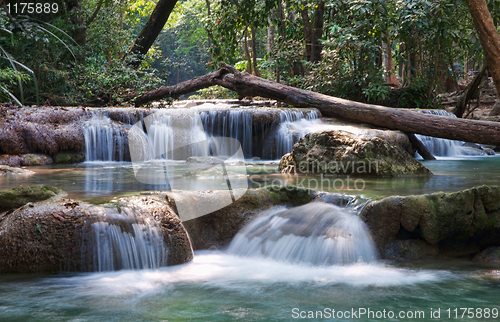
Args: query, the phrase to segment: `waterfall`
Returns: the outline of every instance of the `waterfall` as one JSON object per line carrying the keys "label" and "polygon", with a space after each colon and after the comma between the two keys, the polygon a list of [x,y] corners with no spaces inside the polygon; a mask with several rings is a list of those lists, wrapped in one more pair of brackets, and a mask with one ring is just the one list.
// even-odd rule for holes
{"label": "waterfall", "polygon": [[[434,156],[454,157],[463,156],[483,156],[488,154],[484,151],[473,147],[464,146],[465,142],[427,136],[416,134],[416,136],[429,150]],[[419,112],[429,114],[453,117],[457,117],[455,115],[444,110],[419,110]]]}
{"label": "waterfall", "polygon": [[229,253],[242,256],[260,256],[291,263],[306,263],[316,265],[322,265],[351,264],[359,261],[370,262],[377,258],[374,244],[364,223],[347,209],[321,202],[317,202],[289,209],[282,207],[276,207],[264,212],[246,226],[235,236],[228,249]]}
{"label": "waterfall", "polygon": [[83,125],[83,131],[85,142],[86,161],[124,161],[128,145],[127,134],[123,127],[113,123],[108,117],[100,113],[96,113]]}
{"label": "waterfall", "polygon": [[307,134],[316,131],[319,126],[323,125],[323,121],[320,119],[317,111],[312,111],[305,116],[293,113],[282,114],[279,126],[271,137],[270,145],[275,147],[275,149],[269,149],[265,151],[264,156],[268,159],[279,159],[285,154],[291,152],[293,145],[301,138]]}
{"label": "waterfall", "polygon": [[[306,112],[294,109],[283,109],[277,110],[277,115],[273,116],[276,111],[264,111],[276,119],[272,122],[262,125],[255,121],[257,117],[265,117],[249,109],[239,108],[241,109],[220,110],[208,111],[200,113],[205,130],[209,136],[214,136],[229,137],[237,139],[241,144],[245,158],[260,157],[268,159],[276,159],[276,156],[271,156],[270,150],[268,146],[262,143],[273,127],[278,127],[278,133],[284,133],[286,130],[279,130],[301,120],[311,120],[318,119],[319,113],[314,110]],[[293,142],[299,139],[291,135],[279,134],[276,137],[279,157],[286,153],[291,152]]]}
{"label": "waterfall", "polygon": [[123,269],[143,269],[145,268],[154,269],[168,265],[167,264],[168,251],[164,242],[162,233],[159,227],[151,224],[141,224],[135,223],[129,226],[130,231],[125,231],[123,227],[105,222],[96,222],[91,225],[95,236],[92,253],[93,254],[94,270],[99,272],[108,271],[113,271]]}
{"label": "waterfall", "polygon": [[[112,121],[106,114],[96,113],[84,124],[83,129],[85,140],[87,161],[129,161],[128,134],[133,135],[137,142],[141,141],[143,149],[141,156],[149,156],[151,160],[161,156],[168,160],[186,160],[186,156],[210,156],[207,140],[212,137],[226,137],[235,139],[240,142],[244,157],[248,159],[255,157],[271,159],[279,158],[284,154],[290,152],[293,144],[301,137],[310,132],[318,121],[319,114],[316,110],[304,111],[296,109],[244,108],[229,108],[229,105],[216,104],[204,104],[193,108],[186,108],[158,110],[148,115],[134,117],[141,125],[137,128],[141,131],[146,128],[145,135],[138,133],[129,133],[130,124],[124,124]],[[216,148],[219,155],[231,155],[240,147],[223,145]],[[275,151],[266,144],[270,135],[274,138]],[[123,114],[110,116],[126,121]],[[234,141],[220,141],[230,143],[238,143]]]}

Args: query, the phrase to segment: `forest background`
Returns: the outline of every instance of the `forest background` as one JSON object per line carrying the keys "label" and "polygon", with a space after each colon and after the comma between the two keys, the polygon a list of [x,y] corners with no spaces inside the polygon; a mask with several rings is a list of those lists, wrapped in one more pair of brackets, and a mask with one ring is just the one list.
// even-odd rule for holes
{"label": "forest background", "polygon": [[[314,0],[159,0],[57,0],[50,2],[42,2],[41,11],[20,11],[23,1],[5,1],[0,9],[0,101],[26,105],[107,106],[133,103],[133,98],[151,89],[174,84],[205,74],[218,68],[220,62],[226,62],[243,71],[288,85],[362,102],[409,108],[433,108],[439,106],[438,93],[458,91],[458,81],[467,79],[481,70],[484,62],[483,51],[467,3],[461,0],[372,0],[340,0],[336,1]],[[161,2],[172,8],[161,13],[169,19],[146,51],[137,50],[137,44],[148,21]],[[224,88],[213,87],[198,92],[190,98],[232,98],[235,94]],[[494,23],[497,27],[500,16],[500,1],[486,1]]]}

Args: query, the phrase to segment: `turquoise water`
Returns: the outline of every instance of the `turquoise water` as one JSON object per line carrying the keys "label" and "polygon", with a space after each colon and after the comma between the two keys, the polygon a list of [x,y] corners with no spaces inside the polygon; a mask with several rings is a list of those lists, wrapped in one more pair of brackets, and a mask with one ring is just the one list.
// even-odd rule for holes
{"label": "turquoise water", "polygon": [[[365,315],[358,318],[324,319],[343,321],[372,320],[408,321],[411,319],[398,319],[397,314],[426,314],[412,320],[429,321],[431,312],[440,309],[441,320],[452,320],[458,313],[458,320],[479,321],[499,320],[494,315],[500,308],[500,264],[481,264],[466,260],[442,260],[401,263],[384,261],[373,264],[360,263],[348,266],[311,266],[285,263],[262,258],[245,258],[227,254],[222,251],[196,251],[194,261],[183,265],[153,270],[122,271],[105,273],[63,273],[52,275],[0,275],[0,321],[291,321],[311,311],[314,317],[311,321],[322,321],[316,311],[321,311],[326,318],[333,309],[344,312],[369,308],[372,312],[393,311],[396,317],[392,319],[369,318]],[[32,168],[36,174],[30,177],[14,176],[0,177],[0,189],[41,183],[60,187],[73,197],[98,203],[124,194],[155,188],[135,181],[130,163],[84,164]],[[329,189],[370,198],[396,194],[401,195],[460,190],[477,185],[500,183],[500,156],[471,159],[442,159],[423,163],[436,174],[428,178],[364,179],[364,189]],[[276,173],[277,164],[256,163],[246,169],[250,176],[244,179],[253,187],[268,183],[282,182],[312,186],[317,177],[300,177],[284,176]],[[461,319],[463,311],[459,308],[474,308],[474,317]],[[490,309],[490,318],[478,318],[477,312],[483,313]],[[210,179],[199,180],[199,189],[209,185]],[[339,178],[329,178],[330,183]]]}
{"label": "turquoise water", "polygon": [[[236,178],[248,182],[248,186],[254,188],[264,186],[268,184],[293,184],[308,188],[375,197],[394,195],[420,194],[441,191],[457,191],[484,184],[493,185],[500,185],[500,155],[495,156],[464,159],[442,158],[435,161],[422,161],[435,175],[431,177],[377,178],[358,178],[281,175],[277,171],[277,162],[253,163],[243,166],[228,167],[228,171],[243,173],[249,173],[247,178]],[[151,190],[164,190],[165,186],[158,186],[141,183],[135,179],[131,163],[124,162],[94,163],[88,163],[69,165],[59,165],[29,168],[36,173],[32,176],[6,176],[0,177],[0,189],[7,189],[17,187],[22,184],[26,185],[35,184],[45,184],[58,187],[68,192],[69,197],[98,202],[128,193]],[[195,179],[197,189],[213,189],[211,177]]]}
{"label": "turquoise water", "polygon": [[[260,258],[242,258],[215,251],[196,252],[194,261],[183,265],[156,270],[124,271],[106,273],[68,274],[45,276],[0,276],[0,321],[227,321],[294,321],[294,312],[323,311],[326,317],[333,309],[352,312],[364,308],[374,312],[386,310],[398,314],[421,311],[426,314],[417,320],[429,322],[431,310],[441,309],[442,318],[449,314],[444,310],[457,308],[500,309],[500,271],[489,265],[479,265],[464,261],[423,262],[409,265],[397,265],[389,263],[367,264],[357,264],[349,266],[305,266],[280,263]],[[372,320],[365,315],[357,319],[336,319],[344,321]]]}

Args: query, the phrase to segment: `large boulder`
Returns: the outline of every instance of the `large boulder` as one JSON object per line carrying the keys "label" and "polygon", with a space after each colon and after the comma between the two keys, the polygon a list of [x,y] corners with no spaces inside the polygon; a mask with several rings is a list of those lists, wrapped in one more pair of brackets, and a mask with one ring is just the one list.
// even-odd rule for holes
{"label": "large boulder", "polygon": [[[149,195],[147,196],[136,196],[120,199],[116,204],[100,206],[93,205],[75,200],[60,198],[60,199],[28,204],[13,211],[0,215],[0,273],[39,273],[59,271],[94,271],[98,270],[96,239],[97,230],[93,224],[103,222],[113,225],[123,232],[134,236],[142,230],[133,225],[142,224],[152,224],[160,229],[162,239],[168,251],[166,265],[173,265],[181,264],[191,260],[193,256],[188,236],[177,216],[163,195]],[[108,261],[121,262],[118,253],[114,253]]]}
{"label": "large boulder", "polygon": [[376,201],[369,202],[360,213],[361,218],[367,223],[371,231],[373,239],[382,255],[387,253],[388,246],[395,240],[415,239],[424,241],[428,244],[437,246],[441,254],[449,256],[461,256],[474,254],[482,248],[500,243],[500,186],[481,186],[457,192],[447,193],[441,192],[430,194],[406,196],[407,197],[393,196]]}
{"label": "large boulder", "polygon": [[279,170],[283,173],[312,174],[346,175],[359,176],[376,176],[393,177],[423,175],[432,175],[431,171],[426,168],[412,157],[401,145],[390,142],[377,136],[358,135],[341,130],[334,130],[311,133],[300,139],[293,147],[292,152],[284,156],[280,161]]}

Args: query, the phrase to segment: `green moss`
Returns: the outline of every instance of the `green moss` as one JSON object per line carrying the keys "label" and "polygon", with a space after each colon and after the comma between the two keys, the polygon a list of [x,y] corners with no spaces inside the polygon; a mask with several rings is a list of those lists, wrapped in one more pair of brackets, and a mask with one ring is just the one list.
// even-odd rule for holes
{"label": "green moss", "polygon": [[61,151],[63,152],[59,152],[53,157],[54,163],[59,164],[77,163],[84,162],[85,160],[85,154],[82,152],[75,152]]}
{"label": "green moss", "polygon": [[273,204],[282,204],[301,205],[307,203],[311,200],[313,191],[309,189],[303,188],[298,187],[290,185],[284,186],[272,185],[274,186],[268,186],[264,188],[266,192],[271,200]]}
{"label": "green moss", "polygon": [[31,186],[23,187],[0,191],[0,212],[6,211],[20,207],[30,202],[35,202],[45,200],[54,197],[62,192],[61,190],[57,188],[44,185],[39,185],[37,186]]}

